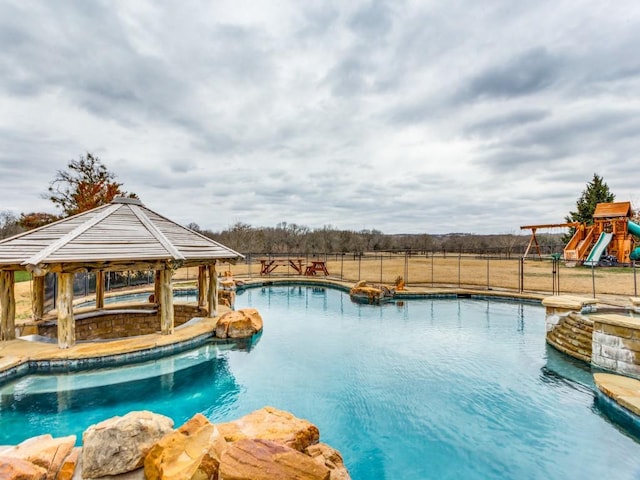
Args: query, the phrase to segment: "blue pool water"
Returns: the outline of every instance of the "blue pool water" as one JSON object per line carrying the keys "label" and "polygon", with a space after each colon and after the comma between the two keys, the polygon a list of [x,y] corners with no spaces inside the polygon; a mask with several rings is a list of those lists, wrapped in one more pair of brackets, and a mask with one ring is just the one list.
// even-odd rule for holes
{"label": "blue pool water", "polygon": [[334,289],[303,287],[274,287],[246,290],[238,295],[235,308],[256,307],[264,318],[264,333],[250,345],[232,346],[212,342],[200,348],[160,360],[108,370],[61,375],[29,375],[0,386],[0,444],[13,443],[46,431],[57,435],[80,434],[90,424],[133,410],[146,409],[171,416],[178,425],[199,411],[215,422],[233,419],[268,404],[289,411],[318,425],[323,440],[341,451],[354,480],[383,479],[640,479],[640,445],[631,433],[611,423],[597,404],[590,369],[545,346],[544,309],[538,305],[466,299],[415,300],[378,306],[353,304],[347,295]]}

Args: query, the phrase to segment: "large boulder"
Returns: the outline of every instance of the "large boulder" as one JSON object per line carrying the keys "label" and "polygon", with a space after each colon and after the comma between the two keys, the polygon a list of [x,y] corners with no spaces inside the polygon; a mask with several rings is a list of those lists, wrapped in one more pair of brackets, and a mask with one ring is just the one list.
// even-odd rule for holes
{"label": "large boulder", "polygon": [[173,432],[173,420],[165,416],[146,411],[134,411],[122,417],[114,417],[89,427],[83,434],[82,465],[84,478],[95,478],[110,475],[116,475],[134,470],[142,466],[146,455],[153,445],[168,433]]}
{"label": "large boulder", "polygon": [[311,445],[304,450],[304,453],[308,455],[319,464],[327,467],[330,472],[330,480],[350,480],[351,478],[349,473],[344,464],[342,456],[338,451],[326,444],[322,443]]}
{"label": "large boulder", "polygon": [[266,406],[247,415],[237,420],[225,423],[217,424],[218,429],[227,442],[235,442],[242,439],[260,439],[273,441],[297,450],[301,452],[310,445],[318,443],[320,434],[318,428],[307,420],[301,419],[288,412]]}
{"label": "large boulder", "polygon": [[0,459],[0,479],[5,480],[45,480],[47,477],[47,470],[36,465],[26,460],[19,458],[2,456]]}
{"label": "large boulder", "polygon": [[228,446],[214,425],[201,414],[197,414],[178,429],[168,434],[152,447],[144,461],[144,472],[146,480],[195,480],[216,478],[220,462],[220,458]]}
{"label": "large boulder", "polygon": [[276,442],[260,439],[241,439],[231,444],[222,456],[218,480],[330,480],[330,472],[328,468],[315,462],[312,458],[296,450]]}
{"label": "large boulder", "polygon": [[253,308],[248,308],[226,313],[219,318],[216,324],[215,335],[218,338],[243,338],[250,337],[262,330],[263,326],[263,322],[261,317],[257,310]]}
{"label": "large boulder", "polygon": [[65,459],[71,452],[74,447],[76,439],[75,435],[65,437],[55,438],[48,434],[30,438],[16,446],[3,452],[3,456],[17,458],[28,462],[43,469],[47,480],[54,480]]}
{"label": "large boulder", "polygon": [[382,284],[371,285],[366,281],[363,280],[356,283],[350,290],[350,298],[357,302],[363,303],[378,304],[382,301],[393,298],[395,294],[395,288]]}

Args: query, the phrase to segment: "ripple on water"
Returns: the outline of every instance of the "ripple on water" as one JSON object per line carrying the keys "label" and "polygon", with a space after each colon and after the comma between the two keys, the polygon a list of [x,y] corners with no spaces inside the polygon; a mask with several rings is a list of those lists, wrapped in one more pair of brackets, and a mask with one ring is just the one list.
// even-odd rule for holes
{"label": "ripple on water", "polygon": [[[456,478],[473,479],[614,478],[622,480],[640,478],[639,445],[633,437],[604,418],[595,404],[590,369],[572,361],[545,346],[544,308],[536,305],[472,300],[421,300],[381,306],[357,305],[339,291],[301,287],[276,287],[244,291],[238,295],[236,307],[255,306],[264,318],[265,331],[250,351],[219,349],[213,345],[198,350],[178,373],[172,369],[187,359],[176,356],[143,364],[151,378],[119,378],[104,389],[94,385],[78,396],[59,395],[40,402],[28,389],[38,382],[27,379],[13,392],[1,390],[0,443],[12,443],[47,430],[55,434],[80,433],[89,424],[135,409],[148,409],[171,416],[178,424],[199,410],[214,421],[227,421],[268,404],[285,409],[318,425],[322,440],[341,450],[354,480]],[[70,380],[54,376],[61,386]]]}

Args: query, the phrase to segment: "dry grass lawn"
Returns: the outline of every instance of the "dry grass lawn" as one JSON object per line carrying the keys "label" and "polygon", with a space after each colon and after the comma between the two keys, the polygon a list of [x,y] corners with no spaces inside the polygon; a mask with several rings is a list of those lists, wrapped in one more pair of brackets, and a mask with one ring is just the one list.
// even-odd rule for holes
{"label": "dry grass lawn", "polygon": [[[393,256],[387,254],[383,257],[365,256],[359,259],[352,254],[343,256],[328,256],[326,264],[331,278],[354,283],[360,280],[393,284],[398,276],[403,277],[408,287],[453,287],[500,290],[518,293],[520,286],[520,259],[502,259],[452,255],[444,256],[413,256],[405,258],[404,254]],[[597,296],[617,296],[622,297],[635,296],[637,291],[633,269],[628,267],[604,267],[593,269],[586,267],[569,267],[560,262],[556,264],[557,269],[556,282],[554,287],[553,263],[549,261],[528,260],[523,263],[523,292],[550,294],[554,293],[593,295],[594,287]],[[16,283],[16,317],[18,321],[31,318],[30,281]],[[260,263],[257,259],[249,264],[243,262],[236,265],[218,265],[218,272],[231,271],[236,278],[259,278]],[[197,280],[197,268],[184,268],[176,271],[173,279],[180,281]],[[297,276],[297,272],[290,267],[279,266],[267,277],[260,278]]]}
{"label": "dry grass lawn", "polygon": [[[520,287],[521,275],[520,271],[521,265],[520,259],[502,259],[452,255],[444,256],[412,256],[407,258],[403,255],[385,257],[363,256],[360,261],[347,254],[343,258],[327,257],[327,267],[331,277],[354,283],[360,279],[377,282],[392,284],[398,276],[403,277],[408,286],[414,285],[423,287],[442,286],[518,291]],[[592,294],[595,286],[595,294],[624,295],[635,295],[634,269],[627,267],[602,267],[593,269],[586,267],[570,267],[561,262],[556,263],[556,282],[553,273],[553,261],[528,259],[524,262],[522,276],[523,292]],[[249,265],[243,262],[236,265],[219,267],[224,270],[230,269],[236,277],[259,277],[260,263],[254,262]],[[291,267],[278,267],[270,276],[277,277],[298,274]]]}

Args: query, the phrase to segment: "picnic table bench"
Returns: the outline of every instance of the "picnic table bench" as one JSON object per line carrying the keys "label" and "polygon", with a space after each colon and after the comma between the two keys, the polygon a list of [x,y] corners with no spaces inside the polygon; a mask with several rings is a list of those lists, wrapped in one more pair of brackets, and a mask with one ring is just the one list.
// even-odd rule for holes
{"label": "picnic table bench", "polygon": [[326,261],[314,261],[316,260],[310,262],[312,263],[306,267],[305,274],[307,276],[314,276],[320,273],[324,274],[326,276],[330,275],[326,267]]}
{"label": "picnic table bench", "polygon": [[277,267],[290,267],[299,275],[314,276],[320,274],[327,276],[329,275],[325,261],[313,260],[307,265],[301,258],[294,259],[292,258],[286,259],[288,258],[281,259],[276,258],[272,259],[260,259],[261,264],[260,275],[270,275]]}
{"label": "picnic table bench", "polygon": [[302,259],[261,259],[261,266],[260,275],[267,275],[274,271],[278,267],[284,266],[293,268],[299,275],[302,275],[304,263],[303,265]]}

